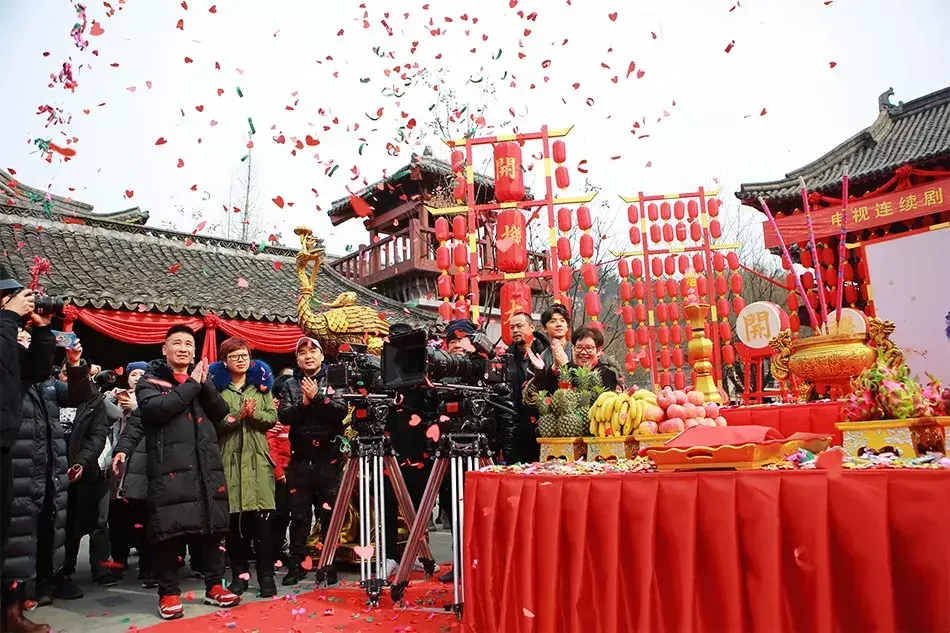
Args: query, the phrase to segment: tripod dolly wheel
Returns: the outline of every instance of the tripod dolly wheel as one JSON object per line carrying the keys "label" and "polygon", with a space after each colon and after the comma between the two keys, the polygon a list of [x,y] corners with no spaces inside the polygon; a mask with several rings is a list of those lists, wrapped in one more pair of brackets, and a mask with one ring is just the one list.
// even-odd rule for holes
{"label": "tripod dolly wheel", "polygon": [[394,604],[401,602],[406,588],[408,583],[405,582],[392,585],[390,590],[391,598]]}

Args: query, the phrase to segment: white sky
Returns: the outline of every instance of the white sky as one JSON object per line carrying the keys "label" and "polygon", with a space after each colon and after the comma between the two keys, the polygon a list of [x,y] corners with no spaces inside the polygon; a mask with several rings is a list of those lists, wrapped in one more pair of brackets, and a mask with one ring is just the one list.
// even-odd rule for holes
{"label": "white sky", "polygon": [[[741,182],[775,179],[813,159],[875,120],[877,95],[893,85],[897,101],[915,98],[950,84],[950,3],[945,0],[743,0],[733,12],[734,0],[655,0],[651,2],[536,0],[468,2],[422,1],[365,2],[369,28],[363,28],[363,10],[356,1],[217,0],[217,13],[208,13],[213,0],[189,0],[185,11],[177,0],[111,0],[117,14],[107,18],[102,3],[88,1],[88,15],[106,30],[79,53],[68,34],[76,15],[68,0],[1,0],[0,58],[4,59],[4,98],[0,100],[2,167],[14,168],[22,182],[93,204],[100,213],[138,205],[151,211],[153,224],[177,220],[176,204],[217,216],[243,154],[249,115],[253,120],[259,209],[268,215],[266,229],[276,226],[286,244],[294,245],[293,226],[307,223],[326,239],[331,253],[367,239],[359,221],[332,229],[325,213],[331,201],[408,162],[410,153],[430,144],[444,157],[448,152],[437,139],[423,136],[433,97],[425,87],[408,88],[402,100],[381,93],[393,81],[382,70],[409,63],[451,69],[452,86],[463,95],[477,95],[479,86],[467,84],[468,77],[495,80],[499,91],[487,114],[488,125],[510,119],[509,106],[521,131],[575,125],[567,139],[569,167],[586,158],[589,177],[620,212],[624,207],[617,195],[691,190],[719,179],[729,208],[738,206],[731,194]],[[75,160],[48,165],[27,142],[31,137],[62,139],[77,136]],[[80,69],[74,95],[47,80],[70,55]],[[419,123],[398,159],[387,156],[385,147],[408,117]],[[46,102],[73,113],[72,124],[47,128],[35,109]],[[321,143],[291,156],[291,138],[311,134]],[[341,165],[331,178],[315,156]],[[269,199],[279,195],[296,206],[279,209]],[[644,116],[646,120],[639,139],[629,131]],[[646,75],[625,77],[630,61]],[[383,107],[383,118],[375,124],[367,118]],[[530,22],[516,15],[521,10],[538,16]],[[581,186],[584,177],[573,170],[572,183]],[[271,140],[283,132],[287,145]],[[179,228],[193,230],[190,218]]]}

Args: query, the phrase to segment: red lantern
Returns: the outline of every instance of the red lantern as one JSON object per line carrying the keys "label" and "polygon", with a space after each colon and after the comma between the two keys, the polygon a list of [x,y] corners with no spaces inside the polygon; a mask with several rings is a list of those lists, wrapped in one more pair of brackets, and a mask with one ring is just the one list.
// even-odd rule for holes
{"label": "red lantern", "polygon": [[739,314],[746,305],[746,302],[744,298],[740,296],[735,296],[732,301],[733,309],[736,314]]}
{"label": "red lantern", "polygon": [[558,166],[555,172],[555,178],[557,186],[561,189],[567,189],[570,185],[570,178],[569,173],[567,168],[563,166]]}
{"label": "red lantern", "polygon": [[666,283],[666,294],[671,297],[675,297],[677,289],[676,281],[668,278],[665,283]]}
{"label": "red lantern", "polygon": [[664,280],[658,279],[654,281],[653,288],[654,294],[657,299],[663,299],[665,296],[665,285]]}
{"label": "red lantern", "polygon": [[456,295],[465,297],[469,292],[469,273],[462,271],[460,272],[456,272],[453,276],[453,284]]}
{"label": "red lantern", "polygon": [[663,272],[663,262],[659,257],[654,257],[651,261],[651,266],[654,277],[658,277],[662,276]]}
{"label": "red lantern", "polygon": [[596,265],[589,263],[583,264],[581,269],[582,275],[585,285],[589,288],[597,286],[598,280],[598,275]]}
{"label": "red lantern", "polygon": [[801,277],[801,281],[803,286],[806,290],[812,288],[814,285],[814,274],[810,271],[805,271]]}
{"label": "red lantern", "polygon": [[662,229],[662,233],[664,241],[668,243],[673,241],[674,236],[674,232],[673,228],[671,224],[668,223],[663,225]]}
{"label": "red lantern", "polygon": [[445,271],[449,268],[451,261],[451,255],[449,247],[443,245],[436,248],[436,255],[437,267],[441,270]]}
{"label": "red lantern", "polygon": [[625,345],[627,348],[631,348],[635,346],[637,341],[637,337],[636,332],[632,329],[626,329],[624,335]]}
{"label": "red lantern", "polygon": [[440,304],[438,309],[439,313],[440,319],[446,322],[451,321],[453,316],[453,305],[450,301],[445,301]]}
{"label": "red lantern", "polygon": [[696,200],[690,200],[687,205],[688,215],[690,219],[694,219],[698,217],[699,212],[699,208],[698,204]]}
{"label": "red lantern", "polygon": [[521,280],[515,281],[507,281],[502,285],[500,293],[500,305],[502,320],[502,336],[505,343],[511,346],[510,318],[516,314],[524,313],[531,314],[531,292],[529,286]]}
{"label": "red lantern", "polygon": [[625,279],[630,276],[629,262],[625,259],[622,258],[618,260],[618,273],[621,279]]}
{"label": "red lantern", "polygon": [[684,353],[682,348],[677,347],[672,350],[672,358],[674,366],[682,366],[684,361]]}
{"label": "red lantern", "polygon": [[683,371],[679,370],[674,373],[674,388],[678,390],[683,390],[685,387],[685,375]]}
{"label": "red lantern", "polygon": [[722,356],[723,362],[727,365],[732,365],[735,361],[735,352],[733,347],[730,343],[722,347]]}
{"label": "red lantern", "polygon": [[657,337],[661,345],[669,345],[669,328],[664,325],[658,328],[657,333]]}
{"label": "red lantern", "polygon": [[628,352],[625,357],[625,368],[628,373],[632,373],[636,370],[637,366],[637,358],[635,352]]}
{"label": "red lantern", "polygon": [[468,263],[468,250],[466,245],[462,244],[458,244],[453,249],[453,258],[455,265],[459,267],[466,266]]}
{"label": "red lantern", "polygon": [[682,329],[679,325],[675,325],[670,328],[670,332],[671,342],[675,345],[680,345],[683,340],[683,334]]}
{"label": "red lantern", "polygon": [[705,272],[705,259],[703,253],[695,253],[692,258],[693,262],[693,268],[695,272],[700,273]]}
{"label": "red lantern", "polygon": [[652,222],[656,222],[659,218],[658,208],[655,203],[650,203],[647,208],[649,220]]}
{"label": "red lantern", "polygon": [[726,294],[728,288],[727,279],[723,276],[715,276],[715,289],[717,294],[721,296]]}
{"label": "red lantern", "polygon": [[676,255],[668,255],[664,261],[664,265],[665,271],[667,275],[673,275],[676,271]]}
{"label": "red lantern", "polygon": [[577,224],[580,229],[585,231],[592,229],[592,221],[590,209],[586,206],[582,206],[577,209]]}
{"label": "red lantern", "polygon": [[680,321],[680,312],[678,304],[672,302],[669,306],[669,321]]}
{"label": "red lantern", "polygon": [[460,319],[469,319],[470,317],[471,306],[466,300],[460,299],[455,302],[454,306],[454,310],[455,318]]}
{"label": "red lantern", "polygon": [[730,310],[730,301],[724,298],[717,299],[717,311],[720,317],[724,318],[729,316]]}
{"label": "red lantern", "polygon": [[579,243],[580,249],[579,247],[580,254],[582,258],[592,258],[594,254],[594,242],[593,237],[589,234],[585,233],[581,235]]}
{"label": "red lantern", "polygon": [[700,225],[694,222],[690,226],[690,236],[693,241],[700,241],[702,237],[702,230]]}
{"label": "red lantern", "polygon": [[601,303],[599,293],[592,291],[588,291],[585,296],[585,311],[588,316],[595,317],[600,315],[601,311]]}
{"label": "red lantern", "polygon": [[642,326],[636,329],[637,338],[637,342],[642,346],[648,345],[649,337],[649,328],[645,326]]}
{"label": "red lantern", "polygon": [[561,232],[568,232],[572,226],[571,209],[561,207],[558,211],[558,227]]}
{"label": "red lantern", "polygon": [[[660,350],[659,356],[660,364],[664,369],[668,369],[670,366],[670,349],[664,348]],[[663,375],[668,377],[668,373]]]}
{"label": "red lantern", "polygon": [[660,208],[660,216],[663,220],[667,220],[671,219],[671,205],[667,202],[662,202]]}
{"label": "red lantern", "polygon": [[454,150],[451,154],[451,163],[452,169],[454,173],[459,174],[464,171],[465,165],[465,153],[460,150]]}
{"label": "red lantern", "polygon": [[687,255],[683,254],[678,257],[677,267],[680,273],[685,274],[689,267],[689,258]]}
{"label": "red lantern", "polygon": [[657,224],[652,224],[649,229],[650,239],[653,243],[659,243],[661,239],[661,227]]}
{"label": "red lantern", "polygon": [[642,323],[646,321],[647,314],[645,305],[641,304],[637,304],[634,308],[634,312],[637,322]]}
{"label": "red lantern", "polygon": [[794,313],[789,316],[789,320],[790,328],[792,332],[798,332],[800,329],[800,321],[797,313]]}
{"label": "red lantern", "polygon": [[685,205],[680,199],[674,203],[673,210],[673,214],[676,220],[680,220],[684,219],[685,215]]}
{"label": "red lantern", "polygon": [[720,273],[724,271],[725,266],[725,262],[723,257],[720,252],[715,252],[713,255],[713,267],[715,271]]}
{"label": "red lantern", "polygon": [[641,238],[641,234],[640,229],[634,226],[629,229],[629,237],[631,244],[636,245],[640,243]]}
{"label": "red lantern", "polygon": [[631,284],[627,281],[623,281],[619,286],[621,300],[625,302],[629,302],[632,298],[633,293]]}
{"label": "red lantern", "polygon": [[467,202],[467,182],[464,180],[458,180],[453,188],[453,196],[456,202],[460,204]]}
{"label": "red lantern", "polygon": [[634,311],[632,306],[626,305],[621,308],[622,319],[627,326],[633,325],[634,321]]}
{"label": "red lantern", "polygon": [[455,240],[463,241],[467,239],[467,221],[464,215],[456,215],[452,221],[452,228],[453,236]]}
{"label": "red lantern", "polygon": [[669,311],[669,304],[664,302],[660,302],[656,307],[656,313],[658,321],[663,322],[668,321]]}
{"label": "red lantern", "polygon": [[443,273],[437,279],[437,290],[440,297],[449,298],[453,296],[452,278],[449,274]]}
{"label": "red lantern", "polygon": [[686,240],[688,232],[686,226],[683,222],[676,223],[675,231],[675,235],[677,240],[682,242]]}
{"label": "red lantern", "polygon": [[857,303],[858,299],[858,293],[854,286],[845,286],[844,293],[846,301],[848,305],[853,305]]}
{"label": "red lantern", "polygon": [[640,363],[641,367],[645,369],[650,367],[650,360],[648,355],[647,354],[643,354],[640,358]]}
{"label": "red lantern", "polygon": [[444,217],[438,217],[435,222],[435,228],[436,238],[439,243],[449,240],[450,228],[448,219]]}
{"label": "red lantern", "polygon": [[734,271],[739,268],[739,264],[738,255],[734,251],[730,251],[726,256],[727,262],[730,269]]}
{"label": "red lantern", "polygon": [[813,266],[814,262],[809,249],[802,248],[800,252],[800,260],[803,267],[810,268]]}
{"label": "red lantern", "polygon": [[661,387],[668,387],[671,383],[671,378],[669,374],[664,372],[659,375],[659,382]]}
{"label": "red lantern", "polygon": [[569,266],[561,266],[558,270],[558,280],[559,286],[562,291],[569,289],[573,284],[573,269]]}
{"label": "red lantern", "polygon": [[504,209],[498,213],[496,227],[497,264],[501,271],[507,273],[515,273],[524,272],[527,268],[528,263],[526,225],[526,221],[521,211],[517,209]]}
{"label": "red lantern", "polygon": [[642,301],[645,296],[645,285],[643,281],[638,280],[633,284],[634,297],[638,300]]}
{"label": "red lantern", "polygon": [[715,198],[711,198],[707,203],[707,211],[711,217],[717,217],[719,212],[721,201]]}
{"label": "red lantern", "polygon": [[562,261],[569,261],[571,257],[571,246],[569,238],[561,236],[557,241],[557,245],[556,247],[558,259]]}
{"label": "red lantern", "polygon": [[632,275],[636,278],[642,278],[643,274],[643,264],[641,258],[631,259],[631,271]]}
{"label": "red lantern", "polygon": [[495,198],[499,203],[512,202],[518,202],[524,200],[525,194],[521,147],[517,142],[504,142],[494,145]]}
{"label": "red lantern", "polygon": [[720,339],[726,341],[730,340],[732,336],[731,327],[728,321],[723,321],[719,323],[719,331]]}
{"label": "red lantern", "polygon": [[639,208],[635,205],[629,205],[627,212],[628,216],[628,220],[631,224],[635,224],[639,222]]}
{"label": "red lantern", "polygon": [[553,143],[552,149],[553,153],[553,159],[555,163],[560,164],[566,162],[566,146],[564,140],[558,140]]}
{"label": "red lantern", "polygon": [[696,288],[698,295],[702,298],[708,297],[708,285],[707,280],[705,276],[698,276],[696,280],[697,284]]}

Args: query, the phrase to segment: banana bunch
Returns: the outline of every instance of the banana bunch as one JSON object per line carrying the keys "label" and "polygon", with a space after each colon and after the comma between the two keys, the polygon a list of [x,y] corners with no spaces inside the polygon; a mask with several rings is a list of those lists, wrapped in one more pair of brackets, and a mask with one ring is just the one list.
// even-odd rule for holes
{"label": "banana bunch", "polygon": [[645,410],[648,405],[656,405],[656,395],[649,391],[641,389],[632,394],[609,391],[602,393],[591,407],[588,415],[590,422],[589,432],[596,437],[610,437],[631,435],[643,420]]}

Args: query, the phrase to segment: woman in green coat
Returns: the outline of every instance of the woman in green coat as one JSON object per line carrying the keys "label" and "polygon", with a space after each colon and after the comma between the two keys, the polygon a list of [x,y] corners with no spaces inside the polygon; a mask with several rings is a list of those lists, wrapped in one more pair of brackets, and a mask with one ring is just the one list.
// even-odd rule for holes
{"label": "woman in green coat", "polygon": [[229,338],[221,344],[218,356],[224,360],[211,365],[209,373],[222,397],[229,405],[230,413],[217,427],[222,460],[226,475],[231,516],[226,543],[232,571],[232,580],[227,589],[240,596],[248,587],[249,573],[249,552],[248,541],[252,539],[257,557],[257,577],[262,597],[273,597],[276,593],[270,520],[275,507],[275,493],[274,464],[269,453],[266,432],[276,424],[277,415],[270,389],[273,383],[271,368],[261,361],[251,360],[249,346],[243,339]]}

